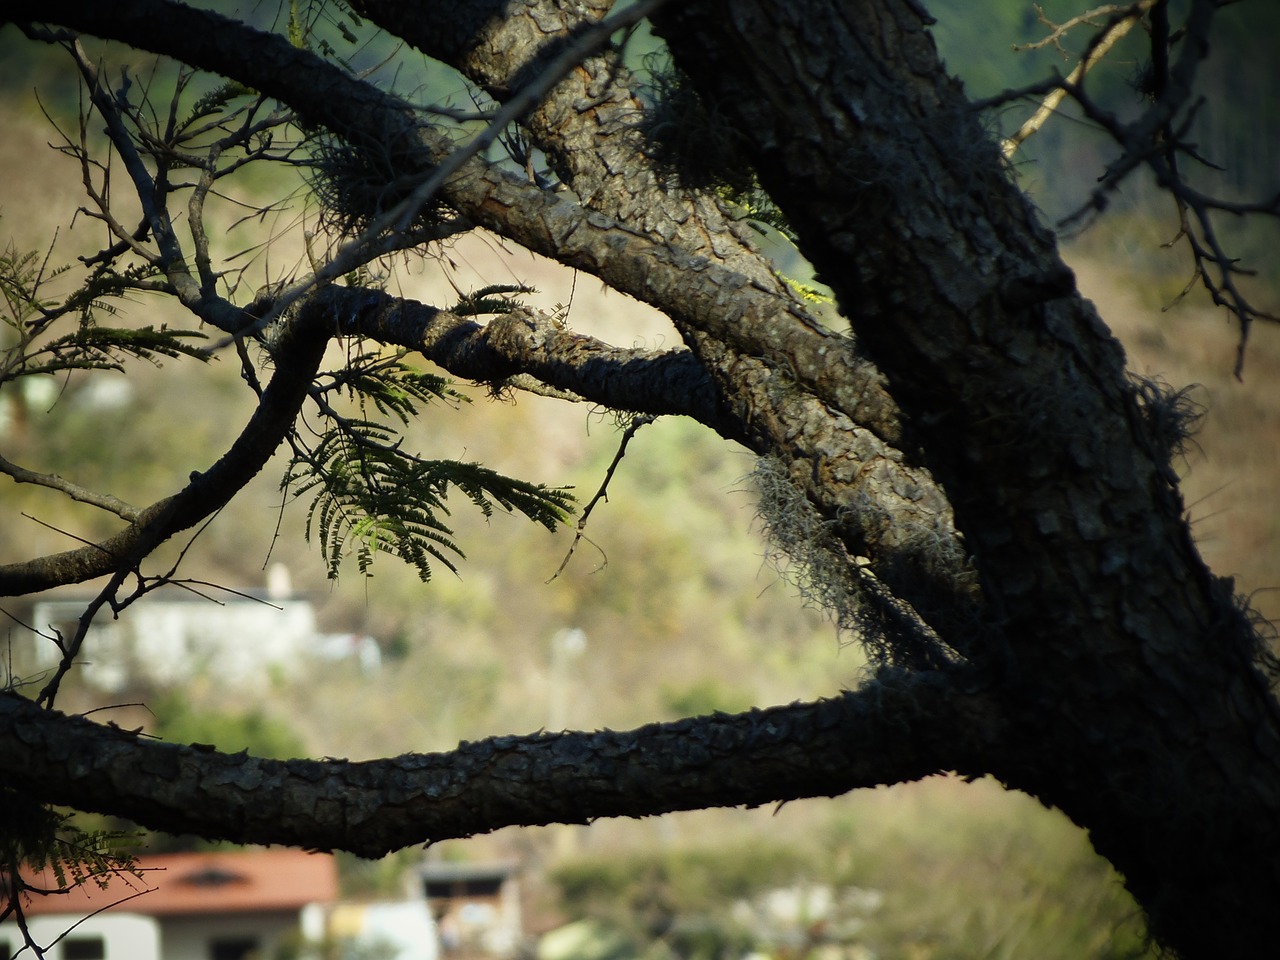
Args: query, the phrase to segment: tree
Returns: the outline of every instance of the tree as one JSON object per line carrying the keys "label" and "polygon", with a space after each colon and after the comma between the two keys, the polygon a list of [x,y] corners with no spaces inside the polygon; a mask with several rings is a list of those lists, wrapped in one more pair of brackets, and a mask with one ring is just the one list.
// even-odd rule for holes
{"label": "tree", "polygon": [[[1123,875],[1159,942],[1185,956],[1246,956],[1268,943],[1280,872],[1280,724],[1256,617],[1197,554],[1170,461],[1187,430],[1185,397],[1127,375],[1123,352],[1075,283],[983,125],[983,115],[940,65],[922,8],[911,0],[641,2],[602,20],[610,3],[350,3],[350,10],[466,76],[486,97],[480,131],[460,146],[439,114],[417,108],[309,47],[296,12],[283,34],[164,0],[46,0],[7,8],[31,41],[66,45],[140,207],[125,220],[84,137],[64,144],[84,164],[91,208],[114,233],[77,294],[56,304],[38,298],[35,265],[12,257],[7,285],[19,341],[6,377],[113,363],[124,353],[198,354],[185,315],[238,351],[258,405],[234,445],[175,494],[141,509],[5,462],[13,479],[50,484],[119,516],[119,532],[82,548],[0,567],[0,595],[107,578],[53,678],[34,699],[0,696],[0,764],[8,788],[31,800],[115,814],[161,830],[377,855],[409,844],[533,824],[832,795],[945,771],[991,776],[1067,813]],[[881,667],[864,686],[820,702],[608,732],[504,736],[441,753],[369,762],[270,760],[157,743],[51,709],[92,616],[127,603],[163,578],[143,571],[154,548],[225,505],[283,442],[294,445],[293,478],[317,494],[314,522],[329,551],[390,549],[426,569],[453,556],[440,508],[447,489],[555,525],[568,505],[561,494],[471,466],[423,462],[401,452],[385,420],[345,417],[330,398],[351,388],[392,421],[449,388],[373,351],[334,373],[320,369],[333,339],[414,351],[461,380],[560,393],[634,416],[687,416],[761,456],[774,537],[808,563],[808,585],[867,646]],[[1090,202],[1095,210],[1134,168],[1150,168],[1176,201],[1205,288],[1247,327],[1258,318],[1213,227],[1216,212],[1276,214],[1276,204],[1227,203],[1193,188],[1181,169],[1196,158],[1185,129],[1217,2],[1194,0],[1176,31],[1161,0],[1111,10],[1099,36],[1140,19],[1151,34],[1147,108],[1125,122],[1089,95],[1077,74],[1002,99],[1065,91],[1121,148]],[[407,301],[364,283],[368,263],[479,226],[659,307],[681,331],[684,347],[663,354],[602,344],[491,292],[448,308]],[[311,268],[249,294],[213,265],[202,210],[241,165],[273,162],[307,167],[337,244],[311,250]],[[78,46],[73,30],[165,56],[229,81],[190,103],[150,108],[131,75],[104,76]],[[848,319],[853,334],[833,333],[759,251],[736,212],[749,208],[791,232]],[[645,106],[613,40],[645,15],[668,44],[677,71],[657,83],[659,105]],[[167,328],[128,332],[95,324],[95,306],[114,294],[148,293],[174,302]],[[323,441],[307,447],[295,426],[305,406],[328,420]],[[484,148],[501,137],[524,170],[486,158]],[[272,372],[261,386],[251,351],[261,349]]]}

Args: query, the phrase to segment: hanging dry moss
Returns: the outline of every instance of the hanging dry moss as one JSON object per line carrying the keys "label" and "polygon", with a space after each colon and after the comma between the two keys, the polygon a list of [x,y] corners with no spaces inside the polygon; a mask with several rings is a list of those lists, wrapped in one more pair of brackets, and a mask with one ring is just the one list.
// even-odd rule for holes
{"label": "hanging dry moss", "polygon": [[[321,210],[322,225],[339,236],[354,236],[366,232],[377,219],[407,199],[433,173],[433,168],[421,166],[412,159],[412,153],[387,144],[349,141],[324,132],[310,137],[312,152],[309,182]],[[434,198],[430,198],[415,214],[410,223],[410,231],[416,233],[427,232],[452,218],[454,212]]]}
{"label": "hanging dry moss", "polygon": [[757,512],[768,546],[766,557],[788,581],[794,584],[805,601],[828,612],[839,629],[853,636],[876,665],[935,670],[955,662],[956,657],[909,605],[903,602],[849,553],[831,521],[824,518],[793,483],[784,465],[775,459],[761,458],[750,477],[759,492]]}

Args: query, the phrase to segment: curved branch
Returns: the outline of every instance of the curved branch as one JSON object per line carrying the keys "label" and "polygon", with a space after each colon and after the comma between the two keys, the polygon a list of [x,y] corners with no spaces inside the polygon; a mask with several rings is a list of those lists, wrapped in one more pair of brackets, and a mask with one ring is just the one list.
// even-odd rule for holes
{"label": "curved branch", "polygon": [[317,310],[305,309],[283,333],[275,348],[277,367],[253,415],[228,451],[203,473],[193,472],[186,488],[141,510],[132,524],[104,541],[60,553],[0,567],[0,596],[14,596],[93,579],[136,564],[159,544],[216,512],[261,470],[289,431],[318,370],[332,330],[332,320]]}
{"label": "curved branch", "polygon": [[627,732],[540,733],[461,743],[455,751],[358,762],[339,760],[271,760],[146,740],[126,731],[43,710],[13,694],[0,694],[0,772],[5,782],[41,801],[125,817],[150,828],[244,842],[285,844],[315,849],[343,849],[371,858],[402,847],[495,830],[503,826],[587,822],[598,817],[655,815],[681,809],[760,804],[843,793],[854,788],[914,780],[951,768],[972,776],[984,772],[984,757],[1000,735],[1001,715],[981,694],[959,692],[953,676],[890,676],[829,700],[650,725]]}

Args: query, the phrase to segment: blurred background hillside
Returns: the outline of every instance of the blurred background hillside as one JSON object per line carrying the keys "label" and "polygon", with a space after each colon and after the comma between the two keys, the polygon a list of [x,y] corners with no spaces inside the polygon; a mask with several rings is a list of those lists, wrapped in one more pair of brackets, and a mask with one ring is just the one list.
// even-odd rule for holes
{"label": "blurred background hillside", "polygon": [[[866,668],[856,646],[803,603],[769,559],[754,519],[753,458],[694,425],[668,418],[639,430],[570,562],[555,578],[572,540],[502,514],[486,520],[461,502],[450,521],[467,556],[456,577],[442,569],[428,585],[388,556],[364,580],[352,566],[331,582],[320,552],[303,537],[306,504],[281,497],[281,458],[193,541],[181,568],[212,601],[264,586],[271,565],[287,568],[293,595],[310,601],[322,632],[373,637],[382,667],[371,675],[353,661],[316,661],[266,678],[268,695],[207,670],[175,689],[139,682],[110,696],[83,685],[70,689],[63,710],[145,701],[105,716],[166,736],[270,753],[365,757],[451,748],[458,740],[551,727],[628,727],[656,719],[820,697],[857,683]],[[840,957],[1112,957],[1141,955],[1133,906],[1083,835],[1057,814],[993,784],[936,780],[762,811],[716,811],[558,829],[509,831],[432,850],[445,858],[520,857],[529,875],[535,926],[588,917],[597,925],[596,948],[620,956],[656,941],[678,956],[710,956],[750,946],[768,890],[843,891],[832,903],[792,912],[787,943],[800,955],[821,940],[818,921],[848,930]],[[1133,371],[1194,389],[1208,416],[1181,468],[1188,510],[1204,556],[1268,617],[1280,616],[1280,519],[1274,487],[1280,474],[1280,329],[1255,324],[1241,382],[1232,376],[1238,329],[1196,291],[1177,302],[1192,268],[1182,247],[1162,248],[1177,230],[1171,204],[1139,177],[1094,225],[1063,240],[1081,287],[1126,346]],[[144,505],[172,491],[226,448],[252,407],[233,355],[203,366],[188,360],[70,379],[0,401],[0,451],[11,460]],[[54,247],[51,263],[99,248],[101,231],[74,212],[82,202],[77,164],[47,147],[57,137],[30,92],[70,131],[78,96],[59,57],[38,55],[9,27],[0,28],[0,236],[20,250]],[[581,503],[592,497],[618,447],[618,424],[598,411],[531,396],[494,397],[472,389],[472,403],[434,409],[407,435],[425,456],[478,460],[516,477],[574,488]],[[1273,67],[1280,6],[1256,1],[1227,7],[1203,82],[1202,151],[1227,168],[1226,193],[1260,197],[1280,190],[1280,78]],[[643,306],[488,236],[472,236],[426,257],[389,265],[388,290],[439,305],[494,282],[532,285],[534,305],[565,311],[570,326],[621,345],[673,346],[679,339],[666,321]],[[1072,67],[1053,49],[1017,54],[1010,47],[1045,35],[1029,2],[932,2],[942,53],[978,97]],[[1050,224],[1081,205],[1113,154],[1104,140],[1069,112],[1028,141],[1016,172]],[[111,532],[111,520],[45,491],[0,480],[0,561],[19,560]],[[261,262],[277,267],[301,256],[299,194],[288,211],[239,225],[221,222],[225,254],[280,236]],[[1227,224],[1230,247],[1260,272],[1253,289],[1262,303],[1277,304],[1276,225]],[[1136,112],[1139,37],[1089,79]],[[349,861],[345,878],[351,889],[376,889],[394,870]],[[425,99],[464,98],[460,79],[423,67],[414,83],[444,85]],[[128,322],[180,323],[159,300],[132,303]],[[262,202],[283,183],[266,177],[244,187]],[[1081,11],[1062,1],[1042,5],[1046,16],[1062,21]],[[1026,112],[1009,106],[995,120],[1011,130]],[[28,641],[8,626],[12,646]]]}

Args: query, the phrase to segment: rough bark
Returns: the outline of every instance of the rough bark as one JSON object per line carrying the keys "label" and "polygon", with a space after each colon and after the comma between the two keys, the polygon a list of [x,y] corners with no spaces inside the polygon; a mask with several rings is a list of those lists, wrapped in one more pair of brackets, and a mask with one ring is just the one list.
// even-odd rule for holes
{"label": "rough bark", "polygon": [[547,733],[489,738],[440,754],[409,754],[383,760],[271,760],[143,739],[131,732],[53,713],[12,694],[0,693],[0,763],[6,786],[25,790],[45,801],[126,817],[153,828],[246,842],[286,844],[314,849],[343,849],[372,858],[406,846],[491,831],[503,826],[587,822],[598,817],[650,815],[685,809],[760,804],[843,793],[854,788],[917,779],[937,772],[941,765],[980,768],[982,754],[999,739],[1000,719],[982,695],[958,691],[937,676],[894,676],[826,701],[650,725],[630,732]]}
{"label": "rough bark", "polygon": [[943,72],[921,11],[910,2],[735,2],[669,7],[656,18],[679,60],[699,85],[750,130],[759,175],[800,234],[802,248],[844,302],[859,305],[850,321],[920,435],[928,466],[943,483],[979,571],[992,633],[973,656],[997,678],[999,700],[1021,719],[992,772],[1073,816],[1123,874],[1162,939],[1193,956],[1248,955],[1268,938],[1280,873],[1280,732],[1275,703],[1252,663],[1252,635],[1227,587],[1212,577],[1195,550],[1167,464],[1126,383],[1122,350],[1080,294],[1028,202],[1013,186],[957,86]]}
{"label": "rough bark", "polygon": [[[794,480],[855,556],[868,558],[875,574],[898,598],[926,614],[942,610],[954,621],[975,619],[976,581],[963,546],[956,541],[949,506],[927,471],[915,464],[914,446],[905,442],[897,408],[884,391],[878,372],[839,336],[818,328],[754,256],[746,274],[715,261],[704,251],[653,235],[473,158],[445,183],[441,197],[470,220],[545,256],[597,276],[612,287],[657,307],[673,319],[719,386],[725,406],[740,424],[725,436],[782,459]],[[69,27],[143,48],[244,82],[287,103],[306,118],[354,141],[381,144],[398,154],[407,171],[429,171],[453,152],[453,140],[423,124],[408,103],[374,89],[276,35],[264,34],[228,18],[162,0],[129,0],[107,9],[85,0],[53,0],[30,13]],[[731,262],[736,267],[746,263],[744,252]]]}
{"label": "rough bark", "polygon": [[[910,604],[933,631],[918,659],[945,669],[897,673],[831,702],[612,733],[500,738],[447,753],[362,764],[266,761],[165,747],[0,697],[0,771],[38,798],[126,815],[160,828],[366,852],[499,827],[821,795],[948,770],[992,774],[1069,814],[1120,871],[1164,942],[1192,957],[1250,955],[1267,942],[1280,876],[1280,715],[1253,658],[1255,639],[1229,588],[1205,568],[1192,544],[1167,458],[1126,380],[1123,353],[1086,301],[935,52],[924,13],[910,0],[702,0],[668,5],[654,20],[701,94],[750,132],[750,160],[853,325],[856,341],[818,326],[712,199],[667,186],[654,173],[633,130],[634,93],[609,53],[588,60],[527,117],[527,128],[572,190],[560,194],[473,157],[445,182],[440,198],[463,217],[657,306],[673,319],[688,349],[662,355],[613,349],[523,312],[481,324],[369,291],[325,290],[309,304],[335,321],[331,330],[411,346],[458,375],[488,382],[518,373],[618,408],[686,414],[778,462],[852,555],[865,557],[892,604]],[[385,144],[409,170],[426,175],[455,148],[407,105],[270,34],[162,0],[45,1],[27,14],[167,55],[248,82],[348,141]],[[604,5],[472,0],[448,9],[362,0],[358,9],[506,100]]]}

